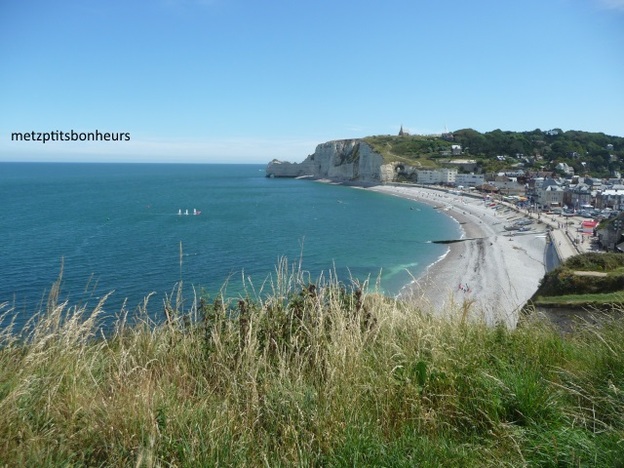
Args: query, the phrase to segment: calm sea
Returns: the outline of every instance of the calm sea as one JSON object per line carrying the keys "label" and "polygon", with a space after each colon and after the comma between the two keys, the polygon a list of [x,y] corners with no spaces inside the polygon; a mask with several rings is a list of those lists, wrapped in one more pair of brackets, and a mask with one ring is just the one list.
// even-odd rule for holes
{"label": "calm sea", "polygon": [[[339,279],[347,283],[350,277],[379,279],[383,293],[394,295],[446,252],[446,247],[425,241],[457,237],[460,229],[453,220],[425,205],[359,189],[300,180],[265,178],[264,165],[109,164],[30,163],[0,163],[0,301],[19,312],[23,320],[38,309],[63,266],[62,298],[73,304],[95,304],[102,295],[114,290],[106,306],[117,313],[125,299],[129,310],[134,310],[146,295],[155,291],[151,304],[162,311],[162,300],[181,278],[187,290],[194,286],[214,295],[227,282],[227,295],[236,296],[241,292],[241,271],[258,287],[274,270],[280,256],[295,262],[302,258],[303,267],[314,277],[335,269]],[[194,209],[202,211],[194,217]]]}

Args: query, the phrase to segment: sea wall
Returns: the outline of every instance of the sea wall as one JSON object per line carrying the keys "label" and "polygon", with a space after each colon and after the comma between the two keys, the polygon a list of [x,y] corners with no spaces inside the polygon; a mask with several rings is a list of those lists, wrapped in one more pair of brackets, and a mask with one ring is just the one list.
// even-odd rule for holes
{"label": "sea wall", "polygon": [[357,139],[331,141],[317,145],[314,153],[310,155],[301,163],[296,163],[274,160],[269,163],[266,170],[267,177],[303,177],[324,178],[339,181],[349,181],[383,183],[393,181],[395,172],[393,164],[384,164],[383,157],[377,153],[364,141]]}

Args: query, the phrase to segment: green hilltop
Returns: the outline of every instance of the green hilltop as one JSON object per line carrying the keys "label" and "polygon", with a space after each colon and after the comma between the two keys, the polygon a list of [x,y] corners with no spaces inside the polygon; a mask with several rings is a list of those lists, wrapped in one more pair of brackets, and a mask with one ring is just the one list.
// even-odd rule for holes
{"label": "green hilltop", "polygon": [[367,137],[362,139],[367,143],[378,153],[382,155],[386,163],[395,162],[399,162],[419,166],[424,168],[440,166],[437,160],[443,152],[451,150],[452,143],[436,136],[407,135],[403,136],[397,136],[385,135]]}
{"label": "green hilltop", "polygon": [[[598,176],[606,176],[623,168],[624,148],[624,138],[601,133],[556,129],[544,131],[539,129],[523,132],[503,131],[499,129],[483,133],[470,129],[462,129],[439,135],[379,135],[362,138],[376,151],[381,154],[386,162],[400,162],[425,168],[433,168],[442,166],[451,158],[474,158],[482,171],[493,171],[515,165],[534,170],[554,170],[557,163],[564,162],[574,168],[576,174],[589,173]],[[452,154],[452,145],[459,145],[461,149],[461,156]],[[505,156],[503,160],[498,156]]]}

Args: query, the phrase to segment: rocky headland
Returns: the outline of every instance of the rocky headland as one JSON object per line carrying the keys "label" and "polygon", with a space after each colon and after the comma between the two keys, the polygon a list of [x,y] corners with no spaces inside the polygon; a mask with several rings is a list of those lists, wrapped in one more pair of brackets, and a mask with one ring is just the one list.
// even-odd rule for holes
{"label": "rocky headland", "polygon": [[363,184],[372,183],[386,183],[394,180],[395,170],[394,164],[385,163],[384,158],[367,143],[361,139],[346,139],[326,142],[318,145],[314,153],[310,155],[301,163],[296,163],[274,160],[269,163],[266,170],[267,177],[306,177],[320,179],[328,179],[339,182],[354,182]]}

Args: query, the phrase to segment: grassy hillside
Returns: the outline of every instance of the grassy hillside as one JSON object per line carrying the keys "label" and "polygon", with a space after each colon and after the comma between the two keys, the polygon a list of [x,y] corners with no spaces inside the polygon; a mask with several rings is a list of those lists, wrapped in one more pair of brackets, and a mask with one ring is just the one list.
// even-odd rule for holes
{"label": "grassy hillside", "polygon": [[452,144],[438,137],[420,136],[398,136],[384,135],[382,136],[371,136],[364,139],[375,151],[382,155],[386,163],[393,162],[401,162],[426,168],[431,168],[439,166],[434,159],[439,158],[442,151],[450,150]]}
{"label": "grassy hillside", "polygon": [[588,253],[572,257],[557,268],[545,275],[538,290],[531,301],[537,304],[591,304],[597,305],[621,302],[624,298],[624,255],[613,253]]}
{"label": "grassy hillside", "polygon": [[[389,162],[396,161],[425,168],[437,167],[442,160],[448,159],[443,153],[448,151],[453,143],[462,146],[463,157],[477,160],[483,172],[495,172],[520,163],[527,169],[555,171],[558,163],[564,162],[573,167],[577,174],[589,173],[601,177],[608,177],[612,172],[624,170],[624,138],[593,132],[552,130],[544,131],[538,129],[526,132],[518,132],[497,130],[481,133],[472,129],[462,129],[452,132],[452,140],[447,141],[440,136],[412,135],[395,136],[389,135],[366,137],[366,141]],[[500,162],[496,156],[507,156],[506,160]]]}
{"label": "grassy hillside", "polygon": [[505,466],[618,466],[624,458],[624,324],[615,322],[604,328],[579,331],[565,338],[545,325],[534,322],[514,331],[465,320],[465,306],[443,318],[427,316],[410,306],[370,293],[358,285],[346,286],[333,280],[308,283],[304,274],[282,262],[269,286],[269,293],[233,301],[200,299],[190,310],[182,310],[173,298],[165,302],[166,323],[153,324],[146,318],[134,327],[120,320],[114,335],[99,338],[95,324],[103,306],[90,311],[57,303],[54,289],[46,310],[21,340],[6,329],[1,336],[0,361],[0,464],[12,466],[51,466],[73,464],[103,466]]}

